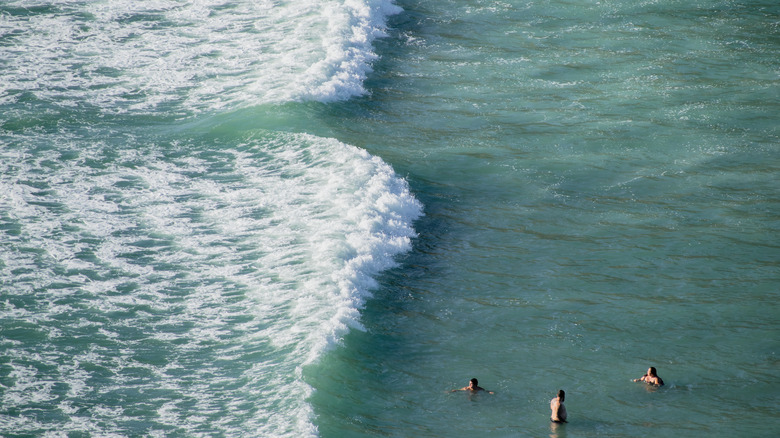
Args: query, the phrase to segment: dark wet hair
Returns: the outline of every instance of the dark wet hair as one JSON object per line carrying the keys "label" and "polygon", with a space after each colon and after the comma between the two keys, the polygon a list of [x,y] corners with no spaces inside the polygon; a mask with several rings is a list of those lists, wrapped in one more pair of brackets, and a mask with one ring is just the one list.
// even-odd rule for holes
{"label": "dark wet hair", "polygon": [[656,376],[657,378],[657,372],[655,367],[650,367],[649,370],[649,372],[651,376]]}
{"label": "dark wet hair", "polygon": [[469,381],[475,385],[478,385],[478,380],[475,378],[473,378]]}
{"label": "dark wet hair", "polygon": [[557,395],[560,399],[561,402],[563,402],[565,398],[565,391],[561,389],[561,390],[558,391]]}

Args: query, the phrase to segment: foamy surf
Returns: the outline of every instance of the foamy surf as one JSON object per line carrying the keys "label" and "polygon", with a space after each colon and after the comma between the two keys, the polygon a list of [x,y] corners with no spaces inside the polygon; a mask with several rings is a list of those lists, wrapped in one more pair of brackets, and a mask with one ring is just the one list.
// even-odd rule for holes
{"label": "foamy surf", "polygon": [[377,57],[371,44],[384,34],[387,17],[401,10],[389,0],[276,1],[117,1],[9,2],[2,3],[0,98],[0,263],[2,347],[6,354],[0,399],[0,432],[47,435],[75,433],[118,436],[210,435],[317,436],[308,399],[313,390],[303,379],[302,367],[315,363],[351,329],[361,329],[360,312],[380,272],[394,266],[393,257],[410,249],[414,220],[423,213],[404,180],[378,158],[336,140],[308,135],[253,131],[252,126],[240,126],[246,135],[215,133],[207,139],[184,133],[170,120],[219,115],[223,121],[245,107],[305,101],[331,102],[365,94],[363,83]]}
{"label": "foamy surf", "polygon": [[363,82],[377,56],[373,51],[372,41],[385,35],[387,17],[401,10],[389,0],[349,0],[276,2],[268,0],[226,3],[221,0],[205,0],[185,2],[116,0],[109,2],[66,2],[32,5],[27,1],[6,2],[2,7],[4,35],[11,43],[0,45],[0,57],[7,64],[0,78],[0,101],[15,102],[27,92],[38,98],[71,108],[87,105],[108,112],[149,112],[182,113],[233,109],[249,105],[305,100],[327,102],[346,99],[366,93]]}
{"label": "foamy surf", "polygon": [[[351,328],[360,328],[360,311],[380,272],[394,266],[393,256],[409,250],[413,221],[422,214],[420,205],[388,165],[361,150],[330,139],[290,134],[257,134],[228,149],[195,141],[181,143],[172,151],[152,145],[123,149],[83,139],[52,138],[47,151],[29,155],[24,139],[14,148],[4,149],[0,161],[0,224],[6,232],[0,248],[0,281],[4,286],[4,301],[0,305],[10,372],[2,393],[3,411],[21,411],[23,415],[5,418],[1,430],[23,433],[74,432],[133,436],[138,433],[241,434],[250,431],[257,436],[316,436],[307,399],[312,390],[302,379],[301,367],[315,362]],[[54,416],[45,421],[34,419],[39,408]],[[138,411],[155,411],[155,418],[140,418]],[[31,345],[23,339],[39,339]]]}

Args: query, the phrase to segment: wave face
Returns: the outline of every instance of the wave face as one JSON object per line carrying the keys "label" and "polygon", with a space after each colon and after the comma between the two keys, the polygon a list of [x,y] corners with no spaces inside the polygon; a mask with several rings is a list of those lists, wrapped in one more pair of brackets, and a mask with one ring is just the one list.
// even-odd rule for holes
{"label": "wave face", "polygon": [[[423,208],[388,164],[356,147],[303,132],[281,132],[256,128],[251,107],[262,106],[270,112],[283,102],[288,117],[308,121],[309,113],[295,110],[297,102],[342,100],[365,93],[362,83],[376,57],[370,44],[383,34],[385,18],[399,9],[386,1],[260,2],[119,0],[108,2],[5,2],[0,8],[3,26],[0,44],[0,327],[0,435],[76,433],[117,436],[317,436],[308,398],[314,390],[304,381],[302,368],[316,363],[350,328],[361,329],[360,312],[380,272],[395,266],[394,257],[410,249],[414,223]],[[237,129],[202,128],[214,121]]]}

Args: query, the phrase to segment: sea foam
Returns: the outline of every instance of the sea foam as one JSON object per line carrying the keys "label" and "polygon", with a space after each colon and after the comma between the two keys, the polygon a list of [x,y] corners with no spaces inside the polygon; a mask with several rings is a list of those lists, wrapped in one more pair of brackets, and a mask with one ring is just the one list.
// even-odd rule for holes
{"label": "sea foam", "polygon": [[[39,99],[56,102],[63,107],[95,106],[106,112],[203,112],[262,104],[304,100],[327,102],[346,99],[366,93],[363,83],[377,55],[373,52],[372,41],[385,35],[387,17],[401,10],[390,0],[335,0],[316,2],[301,0],[281,3],[268,0],[239,2],[226,6],[224,0],[205,0],[194,2],[116,0],[111,2],[64,2],[36,9],[36,13],[3,15],[5,33],[13,43],[0,45],[0,58],[7,62],[0,77],[0,102],[14,102],[30,93]],[[10,1],[5,8],[30,7],[27,1]]]}
{"label": "sea foam", "polygon": [[[303,367],[315,363],[351,329],[362,329],[359,315],[381,272],[395,265],[394,257],[410,249],[415,234],[411,224],[423,213],[404,180],[379,158],[339,141],[311,135],[254,131],[250,134],[214,133],[202,137],[165,124],[134,131],[139,115],[161,121],[201,114],[226,119],[248,106],[304,101],[332,102],[367,93],[362,85],[376,58],[371,44],[385,33],[386,18],[401,10],[389,0],[273,1],[188,0],[31,2],[13,0],[2,4],[0,99],[0,282],[4,287],[0,306],[6,373],[0,400],[3,411],[19,413],[0,422],[0,431],[36,435],[67,433],[124,436],[166,434],[197,435],[316,436],[309,398],[313,390],[303,379]],[[39,422],[40,411],[50,416]]]}
{"label": "sea foam", "polygon": [[[376,274],[395,265],[394,257],[410,249],[414,223],[423,209],[391,167],[363,150],[329,139],[305,134],[261,133],[248,135],[228,149],[193,139],[180,141],[174,151],[152,144],[111,145],[93,140],[37,135],[35,155],[18,151],[33,148],[29,138],[16,138],[14,147],[0,151],[0,225],[6,232],[0,247],[0,283],[6,284],[0,318],[16,338],[4,342],[13,378],[1,397],[5,407],[27,412],[35,404],[60,413],[64,420],[47,425],[20,419],[12,424],[16,431],[124,432],[133,419],[126,406],[157,413],[151,430],[174,429],[190,435],[206,430],[227,434],[258,431],[259,436],[315,436],[308,398],[313,390],[303,381],[302,368],[317,361],[352,328],[361,329],[360,311],[376,284]],[[87,415],[80,407],[94,405]]]}

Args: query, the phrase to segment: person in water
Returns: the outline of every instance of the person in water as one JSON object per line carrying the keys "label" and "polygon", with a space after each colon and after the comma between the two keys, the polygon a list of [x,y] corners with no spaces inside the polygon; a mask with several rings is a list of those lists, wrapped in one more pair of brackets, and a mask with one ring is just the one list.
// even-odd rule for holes
{"label": "person in water", "polygon": [[645,375],[640,378],[632,380],[636,382],[642,381],[648,384],[656,386],[663,386],[664,384],[663,380],[657,375],[656,367],[650,367]]}
{"label": "person in water", "polygon": [[563,403],[565,398],[565,391],[561,389],[558,392],[556,397],[552,399],[550,403],[551,413],[551,421],[555,423],[565,423],[567,418],[567,412],[565,407]]}
{"label": "person in water", "polygon": [[469,382],[469,385],[465,387],[458,389],[454,389],[450,392],[463,391],[469,391],[472,393],[480,392],[481,391],[485,391],[489,393],[490,394],[494,394],[494,392],[492,391],[488,391],[478,385],[478,381],[476,378],[472,378]]}

